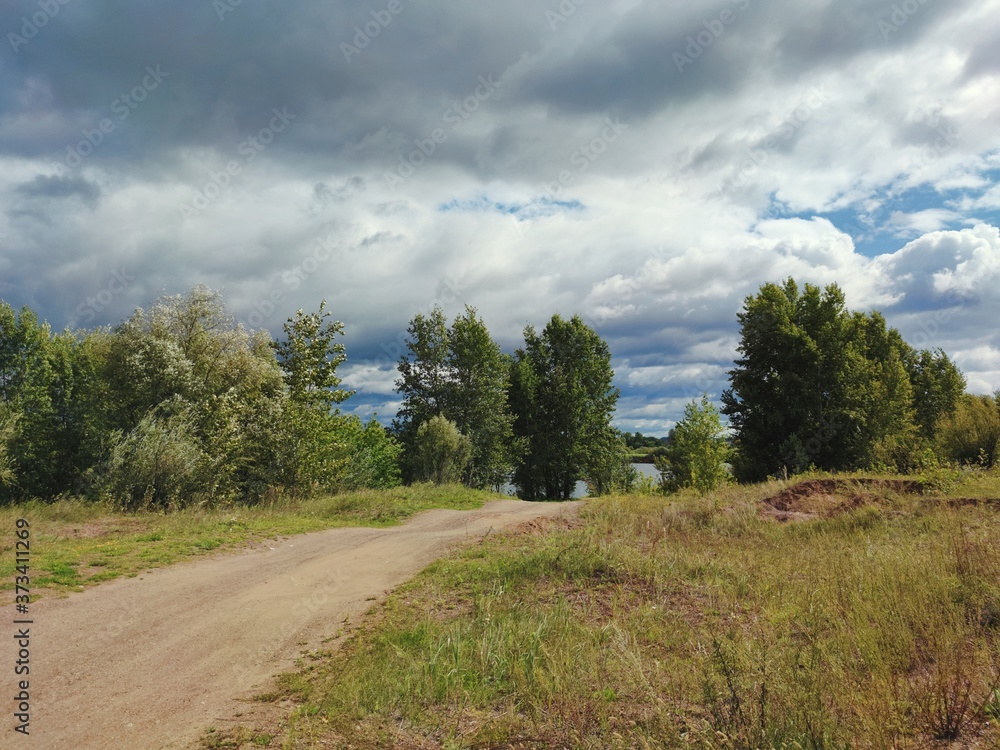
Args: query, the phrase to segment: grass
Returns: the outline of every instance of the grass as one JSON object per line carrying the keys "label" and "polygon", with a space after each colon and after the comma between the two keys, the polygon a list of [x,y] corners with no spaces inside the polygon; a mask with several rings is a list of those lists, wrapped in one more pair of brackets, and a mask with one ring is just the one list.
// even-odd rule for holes
{"label": "grass", "polygon": [[[617,497],[590,501],[577,524],[552,524],[542,533],[501,534],[435,564],[392,596],[340,651],[303,662],[299,671],[283,675],[270,700],[292,699],[298,707],[273,726],[238,729],[244,737],[268,735],[274,748],[726,748],[849,749],[986,748],[1000,745],[1000,510],[996,504],[949,504],[944,496],[893,494],[843,512],[784,524],[760,512],[762,501],[791,484],[772,482],[701,497]],[[1000,496],[1000,475],[971,476],[951,497]]]}
{"label": "grass", "polygon": [[270,539],[343,526],[387,526],[397,524],[416,513],[433,508],[472,509],[498,496],[491,493],[472,491],[459,486],[436,487],[424,485],[377,492],[372,491],[298,500],[286,500],[260,506],[186,510],[168,513],[156,512],[121,513],[105,506],[78,500],[65,500],[51,504],[36,503],[0,508],[0,529],[5,529],[0,546],[0,590],[7,591],[0,598],[12,600],[15,574],[14,533],[17,518],[25,518],[30,522],[31,543],[30,572],[32,601],[42,594],[72,591],[122,576],[130,576],[192,557],[244,546]]}
{"label": "grass", "polygon": [[645,447],[630,449],[629,458],[630,462],[647,463],[653,463],[653,457],[664,451],[664,446],[658,447]]}

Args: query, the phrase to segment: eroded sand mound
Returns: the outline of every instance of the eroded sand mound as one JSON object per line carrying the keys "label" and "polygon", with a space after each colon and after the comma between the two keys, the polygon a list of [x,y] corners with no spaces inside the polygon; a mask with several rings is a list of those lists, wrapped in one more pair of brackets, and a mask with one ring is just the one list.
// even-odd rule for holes
{"label": "eroded sand mound", "polygon": [[796,484],[771,497],[764,500],[765,511],[781,520],[789,520],[832,516],[853,509],[879,502],[890,495],[914,495],[923,493],[923,484],[914,480],[863,479],[824,479],[810,480]]}

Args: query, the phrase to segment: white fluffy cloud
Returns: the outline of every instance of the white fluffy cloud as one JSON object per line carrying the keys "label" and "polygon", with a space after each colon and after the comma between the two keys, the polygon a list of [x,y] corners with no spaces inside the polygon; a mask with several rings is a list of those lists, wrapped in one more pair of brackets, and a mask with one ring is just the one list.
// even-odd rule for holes
{"label": "white fluffy cloud", "polygon": [[[651,432],[668,428],[691,396],[722,391],[736,346],[736,315],[744,299],[766,281],[838,282],[855,309],[879,308],[915,344],[943,347],[955,357],[979,392],[1000,387],[997,284],[1000,213],[1000,60],[995,52],[1000,0],[928,3],[901,19],[890,4],[869,0],[712,4],[483,2],[475,4],[409,3],[356,54],[343,52],[383,4],[331,6],[296,0],[267,8],[244,3],[220,20],[209,3],[187,0],[121,14],[115,3],[99,0],[86,7],[69,4],[28,42],[0,58],[0,297],[39,309],[54,325],[114,323],[136,306],[200,282],[221,288],[242,321],[278,332],[284,317],[325,297],[347,328],[345,383],[359,391],[354,408],[391,417],[393,368],[408,319],[440,303],[450,315],[475,304],[505,348],[514,348],[525,324],[542,325],[553,312],[582,314],[610,342],[623,391],[620,426]],[[140,93],[149,66],[168,74],[157,86]],[[21,13],[4,8],[0,28],[20,29]],[[89,152],[78,166],[67,165],[67,149]]]}

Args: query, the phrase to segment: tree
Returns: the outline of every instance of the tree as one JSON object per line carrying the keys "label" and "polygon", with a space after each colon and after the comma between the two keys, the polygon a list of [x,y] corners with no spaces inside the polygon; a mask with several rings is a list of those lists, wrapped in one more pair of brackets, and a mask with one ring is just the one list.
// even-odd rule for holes
{"label": "tree", "polygon": [[665,491],[671,492],[690,487],[702,494],[710,492],[730,480],[731,476],[727,465],[732,452],[719,412],[705,394],[699,403],[693,401],[685,407],[684,416],[672,431],[671,438],[664,455],[655,457],[654,464],[661,474],[661,483]]}
{"label": "tree", "polygon": [[98,403],[96,429],[107,434],[131,435],[140,424],[151,419],[164,423],[155,429],[146,423],[144,435],[178,435],[170,420],[179,418],[208,459],[199,471],[207,486],[201,489],[208,499],[254,501],[273,487],[289,482],[290,444],[286,430],[290,406],[270,334],[245,330],[227,311],[220,293],[197,285],[185,295],[162,296],[148,311],[140,309],[109,333],[95,332],[84,339],[97,362],[97,378],[89,398]]}
{"label": "tree", "polygon": [[403,463],[403,476],[405,481],[412,482],[417,478],[418,471],[416,441],[419,427],[433,417],[443,414],[447,407],[449,376],[448,359],[449,355],[447,323],[442,309],[436,306],[429,315],[417,314],[408,325],[407,353],[401,356],[398,366],[400,377],[396,380],[395,389],[403,397],[401,406],[393,423],[393,432],[404,448]]}
{"label": "tree", "polygon": [[631,451],[619,431],[610,428],[601,432],[596,440],[589,446],[590,458],[587,463],[584,479],[590,496],[595,497],[616,493],[628,493],[633,490],[638,480],[638,472],[631,462]]}
{"label": "tree", "polygon": [[368,488],[377,489],[386,489],[398,486],[401,481],[399,463],[402,447],[392,436],[374,417],[366,424],[362,424],[359,418],[352,416],[347,418],[345,426],[348,432],[348,443],[350,447],[349,461],[345,475],[340,481],[340,487],[349,490]]}
{"label": "tree", "polygon": [[631,449],[652,448],[662,448],[666,443],[666,439],[651,436],[647,436],[640,432],[633,434],[630,432],[623,432],[622,437],[626,445]]}
{"label": "tree", "polygon": [[448,332],[448,351],[447,362],[449,373],[444,413],[470,440],[472,453],[462,481],[476,489],[491,487],[497,490],[507,481],[513,469],[516,448],[513,438],[513,418],[507,400],[508,361],[473,308],[467,306],[464,315],[457,316]]}
{"label": "tree", "polygon": [[85,353],[74,335],[67,333],[56,334],[27,307],[16,313],[6,303],[0,303],[0,403],[4,403],[9,419],[4,461],[8,480],[0,484],[0,498],[25,497],[47,498],[78,489],[83,473],[92,460],[90,452],[93,445],[86,432],[86,409],[80,393],[89,375]]}
{"label": "tree", "polygon": [[514,480],[519,496],[527,500],[571,498],[577,480],[597,472],[602,453],[598,447],[605,444],[619,392],[612,383],[614,373],[610,365],[610,353],[605,342],[577,316],[567,321],[555,314],[539,336],[530,325],[524,330],[525,346],[517,351],[511,367],[510,402],[515,416],[514,434],[524,442],[525,452],[515,469]]}
{"label": "tree", "polygon": [[317,312],[306,314],[300,309],[284,325],[285,339],[273,344],[282,373],[289,402],[285,410],[285,445],[282,476],[285,486],[294,491],[334,490],[348,470],[351,450],[345,418],[332,410],[354,393],[340,388],[336,369],[346,359],[345,346],[334,339],[343,334],[343,323],[328,320],[331,316],[323,299]]}
{"label": "tree", "polygon": [[471,441],[459,431],[456,424],[437,414],[417,429],[416,454],[418,471],[417,476],[422,481],[431,481],[438,485],[460,481],[466,466],[471,456]]}
{"label": "tree", "polygon": [[0,401],[0,494],[13,485],[16,479],[16,474],[10,452],[10,445],[16,433],[16,427],[17,417],[4,401]]}
{"label": "tree", "polygon": [[905,362],[913,389],[915,420],[921,434],[927,441],[935,440],[937,426],[942,417],[955,411],[966,389],[966,378],[942,349],[932,351],[924,350],[917,352],[911,349],[906,353]]}
{"label": "tree", "polygon": [[335,405],[341,403],[354,393],[337,387],[342,383],[336,374],[337,367],[346,360],[345,346],[334,339],[343,334],[343,323],[336,321],[328,321],[332,316],[326,309],[325,298],[316,313],[305,314],[301,308],[282,325],[286,338],[273,344],[282,371],[289,396],[293,402],[307,408],[327,412]]}
{"label": "tree", "polygon": [[135,428],[127,434],[116,436],[101,484],[103,493],[125,510],[182,507],[197,499],[212,499],[214,487],[211,478],[211,457],[204,452],[193,423],[183,410],[166,410],[165,415],[152,411],[143,417]]}
{"label": "tree", "polygon": [[737,448],[735,467],[739,479],[756,480],[785,471],[800,471],[812,466],[828,470],[864,468],[889,462],[902,466],[913,460],[916,429],[913,416],[915,399],[906,364],[911,351],[895,329],[888,328],[880,314],[849,313],[840,288],[833,284],[823,289],[807,284],[802,292],[791,278],[781,286],[766,283],[755,297],[748,297],[738,317],[741,327],[740,357],[730,375],[730,388],[723,395],[723,413],[729,417]]}
{"label": "tree", "polygon": [[472,453],[462,479],[468,486],[498,488],[509,478],[517,448],[513,436],[513,417],[507,402],[508,362],[474,308],[469,307],[448,326],[442,308],[436,307],[428,317],[418,313],[408,327],[407,353],[399,361],[400,378],[396,382],[396,390],[403,395],[403,402],[392,427],[405,448],[404,476],[409,481],[416,479],[419,471],[416,446],[417,430],[431,418],[440,415],[454,422],[460,431],[470,439]]}

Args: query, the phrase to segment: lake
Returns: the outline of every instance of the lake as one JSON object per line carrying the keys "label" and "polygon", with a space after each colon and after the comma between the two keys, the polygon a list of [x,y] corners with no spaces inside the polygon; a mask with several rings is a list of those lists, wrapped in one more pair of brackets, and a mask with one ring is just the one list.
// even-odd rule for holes
{"label": "lake", "polygon": [[[641,463],[633,463],[632,465],[636,468],[640,475],[650,476],[659,481],[659,473],[653,464]],[[584,482],[578,481],[574,490],[573,499],[584,498],[587,496],[587,488]],[[502,492],[510,495],[514,495],[514,489],[512,485],[508,484],[503,487]]]}

